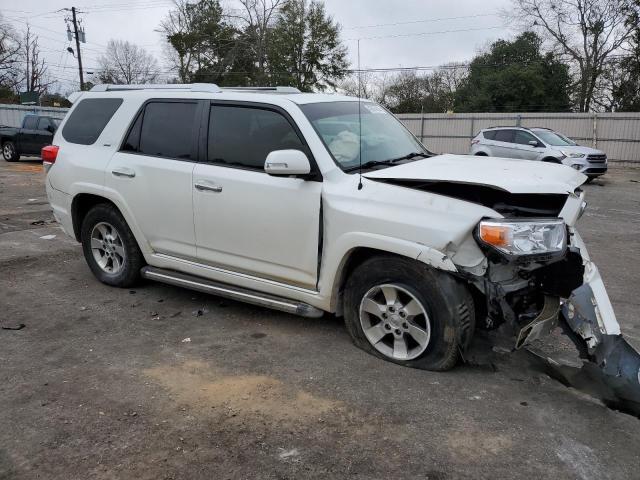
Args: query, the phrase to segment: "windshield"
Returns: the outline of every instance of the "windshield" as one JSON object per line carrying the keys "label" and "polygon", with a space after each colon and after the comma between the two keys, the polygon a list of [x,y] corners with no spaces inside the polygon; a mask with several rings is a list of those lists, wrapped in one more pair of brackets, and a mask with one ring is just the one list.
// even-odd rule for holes
{"label": "windshield", "polygon": [[361,131],[362,145],[359,145],[358,101],[342,101],[339,102],[316,103],[301,105],[302,111],[310,121],[337,163],[344,170],[352,169],[360,164],[360,147],[362,151],[362,164],[388,161],[407,157],[407,161],[414,156],[431,155],[419,141],[391,114],[381,106],[368,101],[361,103]]}
{"label": "windshield", "polygon": [[534,133],[546,143],[553,146],[574,146],[577,144],[571,140],[563,135],[555,132],[549,131],[535,131]]}

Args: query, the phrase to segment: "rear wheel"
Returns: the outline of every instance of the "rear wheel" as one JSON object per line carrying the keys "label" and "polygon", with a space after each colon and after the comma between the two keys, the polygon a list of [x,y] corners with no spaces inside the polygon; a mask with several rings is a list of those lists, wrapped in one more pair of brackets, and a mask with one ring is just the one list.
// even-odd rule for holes
{"label": "rear wheel", "polygon": [[135,284],[140,278],[140,270],[144,265],[144,259],[135,239],[125,220],[114,206],[107,204],[99,204],[91,209],[84,218],[81,229],[81,240],[85,258],[94,275],[103,283],[120,287],[129,287]]}
{"label": "rear wheel", "polygon": [[354,343],[364,350],[384,359],[406,366],[431,370],[448,370],[456,364],[460,350],[465,350],[471,339],[475,324],[473,301],[467,289],[452,276],[410,259],[392,256],[371,258],[356,268],[348,280],[345,292],[345,323]]}
{"label": "rear wheel", "polygon": [[20,157],[17,150],[15,143],[12,141],[7,141],[2,144],[2,151],[3,157],[6,161],[11,162],[18,161]]}

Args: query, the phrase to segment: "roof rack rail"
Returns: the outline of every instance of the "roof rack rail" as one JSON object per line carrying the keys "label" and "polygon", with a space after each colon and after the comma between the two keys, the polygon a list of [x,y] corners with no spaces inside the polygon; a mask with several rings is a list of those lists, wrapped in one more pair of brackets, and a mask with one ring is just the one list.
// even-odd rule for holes
{"label": "roof rack rail", "polygon": [[195,83],[191,84],[131,84],[127,85],[103,84],[96,85],[89,91],[96,92],[119,91],[136,90],[180,90],[196,92],[201,92],[220,93],[222,90],[216,84],[210,83]]}
{"label": "roof rack rail", "polygon": [[537,129],[544,130],[553,131],[553,129],[546,127],[532,126],[534,127],[528,127],[526,128],[533,129]]}
{"label": "roof rack rail", "polygon": [[285,93],[302,93],[299,89],[295,87],[285,86],[277,86],[273,87],[263,86],[256,87],[244,86],[237,87],[222,87],[222,90],[234,91],[257,92],[262,92]]}
{"label": "roof rack rail", "polygon": [[494,126],[487,127],[484,129],[503,128],[519,128],[528,130],[531,127],[527,127],[519,125],[498,125]]}

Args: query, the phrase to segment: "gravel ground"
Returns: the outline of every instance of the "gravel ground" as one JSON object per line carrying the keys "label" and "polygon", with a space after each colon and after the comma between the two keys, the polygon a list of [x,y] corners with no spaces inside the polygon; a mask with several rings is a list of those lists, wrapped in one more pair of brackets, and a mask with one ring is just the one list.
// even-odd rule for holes
{"label": "gravel ground", "polygon": [[[96,282],[84,262],[80,247],[54,224],[46,201],[41,166],[38,162],[23,161],[15,164],[0,163],[0,323],[5,326],[27,325],[22,330],[0,330],[0,479],[67,479],[106,478],[175,479],[421,478],[425,479],[492,478],[622,479],[638,477],[640,419],[606,408],[599,401],[562,385],[533,368],[524,353],[499,355],[495,369],[464,366],[443,374],[407,369],[375,359],[352,346],[341,320],[329,315],[314,321],[158,284],[146,283],[133,290],[111,288]],[[585,187],[590,207],[581,222],[581,232],[599,266],[626,336],[640,347],[640,285],[637,278],[640,259],[640,170],[612,169],[606,177]]]}

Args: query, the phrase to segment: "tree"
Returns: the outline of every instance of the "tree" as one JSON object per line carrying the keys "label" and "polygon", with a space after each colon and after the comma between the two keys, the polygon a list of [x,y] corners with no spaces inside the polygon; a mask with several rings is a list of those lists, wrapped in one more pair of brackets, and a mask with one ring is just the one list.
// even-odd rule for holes
{"label": "tree", "polygon": [[511,14],[528,29],[536,29],[550,42],[555,52],[561,55],[570,62],[575,73],[574,96],[575,105],[580,112],[586,112],[594,107],[593,101],[611,58],[628,40],[633,31],[633,26],[628,24],[626,13],[636,0],[582,0],[568,1],[546,0],[515,0],[515,6]]}
{"label": "tree", "polygon": [[268,56],[270,76],[272,83],[295,86],[303,91],[324,90],[328,87],[336,87],[337,81],[345,77],[345,71],[348,66],[345,47],[341,44],[339,35],[340,27],[326,12],[323,4],[316,0],[285,0],[281,8],[271,35]]}
{"label": "tree", "polygon": [[532,32],[524,32],[512,41],[499,40],[491,45],[489,51],[474,58],[469,66],[469,74],[457,91],[455,102],[456,111],[568,111],[570,107],[570,77],[568,67],[555,58],[552,53],[541,53],[542,41],[538,35]]}
{"label": "tree", "polygon": [[25,29],[21,46],[20,57],[21,65],[20,86],[27,92],[35,92],[41,95],[45,93],[47,89],[53,82],[47,80],[47,68],[45,60],[41,56],[41,52],[37,35],[32,34],[30,26],[27,24]]}
{"label": "tree", "polygon": [[377,75],[372,72],[363,71],[365,72],[355,72],[347,76],[336,84],[336,91],[349,96],[360,97],[365,99],[369,99],[381,104],[386,105],[386,95],[390,81],[392,81],[386,72]]}
{"label": "tree", "polygon": [[633,31],[628,43],[623,48],[624,54],[611,71],[619,72],[618,80],[613,82],[612,93],[612,109],[619,111],[640,111],[640,0],[636,0],[636,2],[628,12],[627,23],[633,27]]}
{"label": "tree", "polygon": [[20,70],[19,65],[21,49],[21,45],[18,37],[11,25],[5,21],[0,14],[0,86],[3,90],[2,98],[5,98],[10,95],[9,91],[14,90],[20,79]]}
{"label": "tree", "polygon": [[107,44],[106,52],[98,60],[99,67],[98,78],[102,83],[119,84],[139,84],[152,83],[158,78],[159,72],[158,62],[152,55],[142,48],[127,41],[117,40],[111,39]]}
{"label": "tree", "polygon": [[224,83],[226,74],[233,69],[237,61],[242,58],[242,46],[247,46],[237,42],[237,30],[227,22],[222,8],[218,0],[202,0],[192,3],[187,0],[175,0],[175,7],[160,25],[160,31],[164,36],[168,44],[167,56],[171,65],[177,72],[178,78],[181,82],[186,83],[197,81]]}

